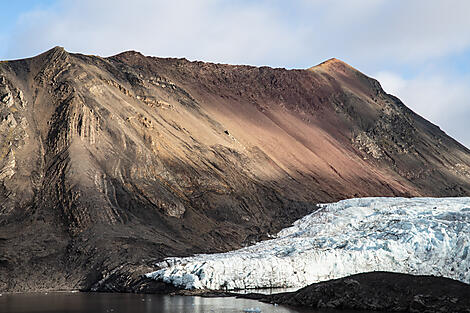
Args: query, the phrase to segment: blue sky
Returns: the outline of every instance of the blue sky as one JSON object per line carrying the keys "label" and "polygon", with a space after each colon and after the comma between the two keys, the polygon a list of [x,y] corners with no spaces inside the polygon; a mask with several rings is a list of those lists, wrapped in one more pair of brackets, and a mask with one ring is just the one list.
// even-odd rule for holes
{"label": "blue sky", "polygon": [[[12,1],[0,0],[1,7],[0,14],[0,39],[3,41],[7,40],[10,33],[14,30],[19,18],[22,13],[28,12],[32,10],[37,10],[43,8],[45,9],[50,7],[55,1],[53,0],[43,0],[39,1],[31,0],[26,0]],[[4,44],[0,45],[0,56],[3,60],[6,56],[7,58],[8,45],[8,41]]]}
{"label": "blue sky", "polygon": [[68,51],[107,56],[127,50],[137,50],[147,55],[181,57],[195,60],[292,68],[307,68],[332,57],[339,58],[380,81],[385,90],[398,96],[412,109],[438,125],[450,135],[470,147],[470,133],[468,124],[470,116],[470,0],[292,0],[288,1],[270,0],[194,0],[190,1],[176,0],[35,0],[0,0],[1,7],[0,16],[0,59],[16,59],[38,54],[56,45],[64,46]]}

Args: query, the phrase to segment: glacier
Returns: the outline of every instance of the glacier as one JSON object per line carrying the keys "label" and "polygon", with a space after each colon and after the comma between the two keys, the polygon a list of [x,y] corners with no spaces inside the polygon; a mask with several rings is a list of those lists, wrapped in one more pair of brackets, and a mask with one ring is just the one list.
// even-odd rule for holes
{"label": "glacier", "polygon": [[185,289],[233,290],[238,289],[302,287],[317,282],[369,271],[388,271],[412,274],[442,276],[470,283],[470,258],[469,254],[470,232],[470,198],[397,198],[378,197],[374,198],[358,198],[320,205],[319,209],[297,221],[291,226],[280,231],[274,239],[263,241],[251,246],[230,252],[214,254],[203,254],[182,258],[174,257],[168,258],[156,265],[159,270],[146,274],[147,277],[166,282]]}

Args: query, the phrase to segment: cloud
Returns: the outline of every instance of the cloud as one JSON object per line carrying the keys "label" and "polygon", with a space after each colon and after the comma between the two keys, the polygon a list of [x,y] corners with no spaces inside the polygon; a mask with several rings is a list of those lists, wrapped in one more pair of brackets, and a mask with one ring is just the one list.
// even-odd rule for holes
{"label": "cloud", "polygon": [[50,9],[25,13],[19,21],[17,28],[8,45],[9,56],[22,56],[33,51],[38,53],[56,45],[64,45],[68,50],[105,55],[115,54],[129,49],[138,50],[149,55],[186,57],[190,58],[223,62],[257,64],[278,63],[288,55],[296,60],[296,51],[302,51],[302,33],[293,34],[280,15],[279,8],[271,8],[267,3],[218,1],[210,0],[188,1],[149,1],[137,0],[69,1],[65,0]]}
{"label": "cloud", "polygon": [[431,76],[424,75],[415,77],[410,79],[405,79],[396,73],[388,72],[378,72],[375,76],[379,81],[386,92],[396,95],[409,107],[414,111],[439,126],[451,136],[470,148],[470,132],[468,132],[468,123],[470,115],[470,91],[468,87],[470,84],[470,77],[459,77],[459,79],[451,77],[435,75]]}
{"label": "cloud", "polygon": [[147,55],[181,57],[213,62],[307,68],[331,57],[339,57],[367,74],[380,72],[378,77],[389,91],[403,99],[405,103],[470,146],[470,139],[464,122],[470,119],[470,112],[467,108],[470,98],[466,88],[470,79],[448,71],[449,64],[459,69],[461,64],[453,64],[454,57],[467,54],[466,63],[470,57],[470,0],[424,0],[402,1],[372,0],[293,0],[289,1],[273,0],[195,0],[191,1],[177,0],[56,0],[55,4],[23,13],[7,38],[3,38],[3,58],[21,58],[40,53],[56,45],[64,46],[68,51],[108,56],[127,50],[137,50]]}
{"label": "cloud", "polygon": [[131,49],[139,50],[147,54],[163,56],[186,56],[190,58],[225,62],[294,67],[307,67],[333,56],[342,58],[356,66],[369,70],[380,64],[422,62],[468,49],[470,45],[470,20],[466,17],[470,9],[470,1],[462,0],[441,1],[437,0],[394,1],[378,0],[331,1],[311,0],[273,1],[261,0],[256,1],[202,0],[193,1],[129,0],[57,0],[57,4],[46,9],[24,13],[7,44],[9,57],[23,57],[27,54],[38,53],[56,44],[61,44],[70,50],[108,55]]}
{"label": "cloud", "polygon": [[470,32],[467,31],[470,26],[468,15],[470,11],[470,2],[463,0],[437,1],[431,0],[415,0],[413,1],[382,1],[380,6],[373,14],[364,19],[358,19],[354,25],[342,25],[342,27],[349,26],[347,44],[353,45],[352,54],[363,53],[365,48],[382,58],[401,63],[414,62],[422,63],[431,59],[445,56],[449,54],[462,52],[470,46]]}

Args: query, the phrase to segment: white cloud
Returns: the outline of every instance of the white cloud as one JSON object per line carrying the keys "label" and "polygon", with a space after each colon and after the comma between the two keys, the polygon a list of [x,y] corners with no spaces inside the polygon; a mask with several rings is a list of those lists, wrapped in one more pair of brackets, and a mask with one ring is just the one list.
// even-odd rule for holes
{"label": "white cloud", "polygon": [[[470,0],[424,0],[402,1],[372,0],[300,0],[284,1],[276,0],[240,1],[220,0],[132,0],[57,0],[57,4],[45,9],[28,12],[21,17],[8,39],[2,40],[5,58],[21,58],[40,53],[56,45],[60,45],[71,51],[107,56],[127,50],[137,50],[148,55],[182,57],[215,62],[293,67],[309,67],[331,57],[338,57],[367,73],[388,69],[379,75],[386,88],[403,99],[405,103],[469,145],[470,139],[465,130],[465,121],[470,119],[470,111],[466,108],[470,100],[469,94],[466,90],[469,80],[446,73],[444,64],[454,55],[470,50]],[[416,78],[410,79],[401,78],[399,69],[405,69]]]}
{"label": "white cloud", "polygon": [[61,4],[46,11],[35,11],[26,13],[20,20],[12,40],[8,43],[9,55],[24,57],[28,54],[41,52],[55,45],[62,45],[71,51],[109,55],[132,49],[151,55],[164,56],[185,56],[190,58],[223,62],[256,64],[275,63],[281,64],[277,60],[288,57],[296,59],[297,51],[302,51],[301,33],[293,35],[280,16],[279,9],[268,7],[265,3],[249,2],[239,3],[235,2],[210,0],[188,1],[165,1],[89,0],[77,1],[63,0]]}
{"label": "white cloud", "polygon": [[398,94],[403,92],[403,91],[407,86],[406,87],[407,82],[400,76],[398,74],[386,71],[382,71],[373,76],[380,82],[382,87],[386,92],[394,95],[398,95]]}
{"label": "white cloud", "polygon": [[[353,54],[363,53],[365,47],[372,55],[400,62],[420,62],[462,51],[470,46],[470,20],[467,15],[470,10],[470,1],[462,0],[439,1],[431,0],[414,0],[412,1],[391,1],[383,2],[378,13],[363,20],[356,20],[356,22],[348,32],[356,33],[349,42],[354,48]],[[356,46],[352,41],[356,41],[360,44]]]}
{"label": "white cloud", "polygon": [[261,0],[257,1],[199,0],[190,1],[176,0],[113,0],[58,0],[58,4],[45,10],[26,13],[20,21],[10,40],[6,42],[9,57],[21,57],[40,52],[58,43],[70,50],[108,55],[131,49],[139,50],[148,54],[163,56],[186,56],[190,58],[235,63],[262,64],[293,67],[307,67],[334,56],[342,58],[356,66],[367,70],[384,63],[423,62],[430,59],[461,51],[470,47],[470,20],[467,16],[470,11],[470,0],[431,0],[397,1],[375,0],[333,0],[329,1],[311,0],[273,1]]}
{"label": "white cloud", "polygon": [[389,72],[379,72],[375,76],[379,81],[386,92],[393,94],[398,97],[409,107],[416,112],[439,126],[450,135],[468,147],[470,147],[470,133],[468,130],[468,123],[470,115],[470,90],[468,87],[470,84],[470,79],[461,78],[460,80],[456,80],[452,77],[440,76],[420,76],[410,79],[405,79],[395,73]]}

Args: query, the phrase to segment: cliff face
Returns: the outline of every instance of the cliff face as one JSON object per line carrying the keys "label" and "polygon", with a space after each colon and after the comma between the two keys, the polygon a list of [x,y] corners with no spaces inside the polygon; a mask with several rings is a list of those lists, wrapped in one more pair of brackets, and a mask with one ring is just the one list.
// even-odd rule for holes
{"label": "cliff face", "polygon": [[338,60],[333,59],[307,70],[290,70],[213,64],[176,59],[150,58],[135,52],[126,52],[110,58],[70,54],[60,47],[33,58],[0,63],[0,291],[92,288],[100,290],[128,290],[139,273],[151,270],[150,264],[165,256],[220,251],[236,248],[267,237],[313,209],[316,203],[361,196],[461,196],[470,194],[470,152],[435,126],[409,110],[396,98],[385,93],[377,82]]}

